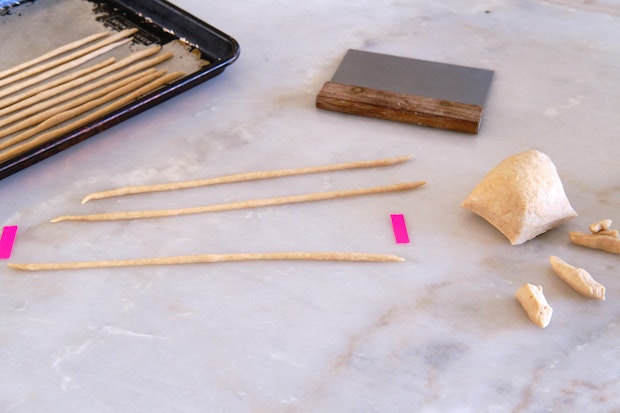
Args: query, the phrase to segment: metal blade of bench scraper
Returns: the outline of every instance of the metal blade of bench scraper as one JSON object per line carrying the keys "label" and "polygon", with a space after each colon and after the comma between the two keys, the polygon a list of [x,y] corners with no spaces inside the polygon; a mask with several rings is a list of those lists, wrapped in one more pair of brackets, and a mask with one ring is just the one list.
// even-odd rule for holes
{"label": "metal blade of bench scraper", "polygon": [[391,92],[483,106],[487,95],[494,72],[490,70],[428,61],[356,50],[349,50],[331,80],[335,83],[354,85]]}

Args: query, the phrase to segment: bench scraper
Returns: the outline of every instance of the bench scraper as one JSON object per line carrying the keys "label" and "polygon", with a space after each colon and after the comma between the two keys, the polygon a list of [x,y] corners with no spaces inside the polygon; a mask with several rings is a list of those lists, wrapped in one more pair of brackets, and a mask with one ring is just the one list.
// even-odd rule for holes
{"label": "bench scraper", "polygon": [[331,80],[325,83],[315,100],[317,108],[444,129],[475,134],[479,131],[485,101],[494,72],[489,70],[355,50],[351,49],[347,53]]}

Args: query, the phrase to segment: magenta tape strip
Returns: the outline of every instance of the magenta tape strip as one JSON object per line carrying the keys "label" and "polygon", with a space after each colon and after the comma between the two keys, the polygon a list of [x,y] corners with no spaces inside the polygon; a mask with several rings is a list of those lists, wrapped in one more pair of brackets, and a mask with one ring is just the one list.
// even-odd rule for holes
{"label": "magenta tape strip", "polygon": [[403,214],[392,214],[391,217],[392,225],[396,243],[400,244],[409,243],[409,237],[405,221]]}
{"label": "magenta tape strip", "polygon": [[0,259],[6,259],[10,258],[14,243],[17,231],[17,226],[3,226],[2,236],[0,238]]}

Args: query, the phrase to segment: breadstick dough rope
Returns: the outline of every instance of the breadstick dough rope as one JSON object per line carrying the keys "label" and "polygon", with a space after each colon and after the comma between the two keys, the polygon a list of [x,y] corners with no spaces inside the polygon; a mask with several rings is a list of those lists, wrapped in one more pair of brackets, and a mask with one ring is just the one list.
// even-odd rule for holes
{"label": "breadstick dough rope", "polygon": [[68,62],[74,61],[79,58],[101,49],[106,49],[106,46],[117,43],[122,44],[127,43],[128,40],[122,40],[136,33],[139,30],[135,29],[127,29],[110,36],[105,39],[100,41],[95,44],[78,51],[49,62],[45,64],[21,72],[0,81],[0,87],[17,82],[35,75],[52,69]]}
{"label": "breadstick dough rope", "polygon": [[116,59],[112,57],[102,62],[68,74],[56,79],[28,89],[16,95],[0,99],[0,116],[4,116],[26,106],[18,106],[25,100],[46,91],[54,88],[71,81],[81,78],[90,73],[92,73],[114,63]]}
{"label": "breadstick dough rope", "polygon": [[16,144],[57,125],[93,109],[103,104],[113,100],[155,79],[164,73],[158,72],[144,75],[140,73],[134,75],[94,92],[64,104],[48,110],[6,129],[0,133],[0,138],[4,136],[4,133],[12,133],[23,129],[29,126],[36,125],[36,126],[12,138],[0,143],[0,150]]}
{"label": "breadstick dough rope", "polygon": [[411,190],[420,187],[426,183],[423,181],[417,181],[363,189],[313,193],[275,198],[258,199],[222,204],[177,209],[119,212],[85,215],[70,215],[62,216],[52,219],[51,222],[72,221],[94,221],[140,219],[146,218],[165,217],[212,212],[217,212],[261,207],[296,203],[311,202],[331,199],[400,191]]}
{"label": "breadstick dough rope", "polygon": [[77,128],[96,120],[100,117],[119,109],[142,96],[147,94],[157,89],[165,84],[169,83],[184,75],[180,72],[174,72],[157,79],[133,92],[128,94],[106,106],[65,126],[60,127],[35,137],[28,141],[21,144],[0,152],[0,162],[4,161],[63,135]]}
{"label": "breadstick dough rope", "polygon": [[44,72],[34,77],[28,78],[20,82],[11,84],[11,86],[0,90],[0,97],[4,98],[5,97],[34,85],[79,66],[119,46],[128,42],[130,40],[123,40],[92,52],[86,55],[57,67],[49,71]]}
{"label": "breadstick dough rope", "polygon": [[5,115],[35,104],[43,100],[51,98],[69,90],[95,80],[103,76],[118,70],[127,66],[130,66],[120,73],[112,74],[110,78],[118,76],[123,77],[134,73],[138,71],[158,64],[172,57],[172,53],[168,52],[142,62],[131,65],[133,63],[157,53],[161,50],[161,46],[155,46],[135,53],[117,62],[112,58],[99,65],[94,66],[65,76],[57,80],[46,83],[36,88],[30,89],[16,96],[4,99],[0,101],[0,115]]}
{"label": "breadstick dough rope", "polygon": [[247,253],[225,254],[207,254],[140,259],[93,261],[80,262],[24,264],[12,263],[6,264],[12,269],[28,271],[55,270],[82,269],[135,266],[158,265],[169,265],[226,262],[267,260],[310,261],[337,261],[360,262],[403,262],[403,258],[393,255],[350,252],[276,252],[272,253]]}
{"label": "breadstick dough rope", "polygon": [[88,94],[79,97],[61,105],[56,106],[30,117],[10,127],[0,130],[0,138],[27,128],[34,125],[34,127],[19,135],[0,144],[0,150],[24,140],[80,114],[85,112],[110,101],[131,90],[137,88],[164,74],[162,72],[157,73],[155,69],[151,69],[146,71],[127,77]]}
{"label": "breadstick dough rope", "polygon": [[59,47],[33,59],[4,70],[0,72],[0,79],[7,77],[27,68],[38,64],[44,61],[78,48],[93,41],[98,40],[103,37],[109,36],[110,32],[101,32],[67,44]]}
{"label": "breadstick dough rope", "polygon": [[81,202],[83,204],[91,200],[95,200],[125,195],[154,192],[166,191],[207,186],[219,184],[241,182],[307,174],[353,169],[379,167],[392,165],[404,162],[411,159],[412,155],[396,157],[367,161],[359,161],[321,166],[301,168],[284,169],[265,171],[259,171],[222,176],[208,179],[140,186],[131,186],[88,194]]}
{"label": "breadstick dough rope", "polygon": [[[51,99],[46,100],[31,106],[24,110],[0,120],[0,128],[23,119],[27,119],[10,127],[4,129],[0,129],[0,138],[24,129],[30,126],[34,125],[51,116],[50,113],[56,114],[73,107],[79,106],[80,102],[84,102],[80,96],[97,89],[111,84],[116,81],[123,79],[128,74],[124,71],[87,84]],[[127,82],[130,79],[139,79],[139,77],[154,73],[157,69],[151,68],[131,77],[127,77]],[[101,91],[98,91],[99,94],[105,94]],[[58,106],[63,103],[64,105]]]}

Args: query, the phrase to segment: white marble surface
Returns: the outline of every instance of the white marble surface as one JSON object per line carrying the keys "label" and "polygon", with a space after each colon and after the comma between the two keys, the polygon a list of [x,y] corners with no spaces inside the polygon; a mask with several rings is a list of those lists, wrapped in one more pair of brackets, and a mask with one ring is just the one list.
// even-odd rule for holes
{"label": "white marble surface", "polygon": [[[347,250],[397,254],[406,258],[405,263],[373,264],[258,262],[21,274],[0,266],[0,412],[610,412],[620,410],[620,300],[619,257],[570,245],[566,235],[604,217],[620,221],[618,118],[620,79],[620,8],[615,1],[400,1],[396,0],[331,2],[317,0],[212,2],[177,0],[176,4],[235,37],[241,45],[241,58],[219,77],[63,153],[0,182],[0,225],[20,225],[13,262],[118,258],[217,252],[300,250]],[[496,70],[480,134],[472,136],[316,110],[313,101],[349,47]],[[521,246],[513,246],[487,223],[458,206],[489,168],[507,156],[529,149],[540,149],[554,160],[578,218]],[[424,188],[411,192],[309,204],[131,222],[49,224],[48,219],[61,214],[162,206],[188,206],[269,196],[366,186],[420,179],[429,181]],[[237,172],[378,158],[413,153],[412,162],[387,169],[333,173],[79,204],[83,194],[116,186],[208,177]],[[607,289],[607,302],[583,299],[554,275],[547,262],[550,253],[589,270]],[[513,296],[525,281],[542,285],[555,314],[544,331],[531,323]],[[395,245],[388,217],[391,213],[405,213],[413,243]]]}

